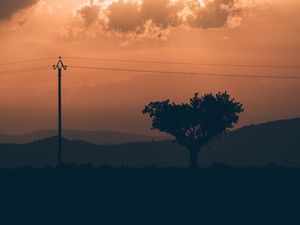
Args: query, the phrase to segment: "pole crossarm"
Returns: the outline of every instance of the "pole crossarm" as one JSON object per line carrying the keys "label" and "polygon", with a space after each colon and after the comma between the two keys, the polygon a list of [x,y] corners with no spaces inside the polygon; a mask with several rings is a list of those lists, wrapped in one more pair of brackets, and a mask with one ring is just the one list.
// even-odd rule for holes
{"label": "pole crossarm", "polygon": [[62,60],[62,58],[63,57],[59,56],[59,59],[56,65],[53,65],[53,69],[55,70],[58,69],[62,69],[67,70],[67,66],[65,65],[64,64]]}

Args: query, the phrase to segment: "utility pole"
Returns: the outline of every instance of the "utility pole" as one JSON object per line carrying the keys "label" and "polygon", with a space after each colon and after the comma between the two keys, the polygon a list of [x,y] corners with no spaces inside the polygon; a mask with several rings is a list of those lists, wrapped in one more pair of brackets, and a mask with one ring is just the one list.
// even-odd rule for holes
{"label": "utility pole", "polygon": [[61,84],[62,70],[66,70],[67,68],[68,67],[64,65],[61,57],[59,57],[59,60],[56,65],[53,65],[53,69],[56,70],[57,68],[58,72],[58,152],[57,161],[57,165],[59,168],[62,164],[62,105],[61,94],[62,96],[61,88]]}

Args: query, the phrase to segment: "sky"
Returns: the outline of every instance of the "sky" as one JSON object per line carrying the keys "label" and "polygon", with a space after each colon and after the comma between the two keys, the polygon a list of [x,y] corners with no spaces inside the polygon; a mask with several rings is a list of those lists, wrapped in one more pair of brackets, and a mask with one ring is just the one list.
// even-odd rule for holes
{"label": "sky", "polygon": [[[79,69],[73,67],[101,67],[184,72],[294,76],[299,76],[300,68],[237,67],[179,64],[163,64],[133,63],[113,60],[130,60],[210,64],[231,64],[300,66],[300,2],[296,0],[93,0],[0,0],[0,105],[0,133],[13,134],[43,129],[56,129],[57,109],[57,71],[50,69],[62,55],[64,63],[70,67],[63,74],[63,127],[70,129],[97,130],[112,130],[151,134],[149,117],[142,115],[143,106],[152,101],[169,99],[176,102],[188,101],[195,92],[201,93],[227,91],[237,100],[243,103],[246,110],[241,117],[239,126],[300,116],[300,80],[213,77],[172,74],[126,72]],[[48,66],[47,70],[8,74],[3,72],[27,68]],[[21,61],[31,59],[46,59],[41,61],[3,65],[10,62]],[[99,59],[113,59],[108,61]]]}

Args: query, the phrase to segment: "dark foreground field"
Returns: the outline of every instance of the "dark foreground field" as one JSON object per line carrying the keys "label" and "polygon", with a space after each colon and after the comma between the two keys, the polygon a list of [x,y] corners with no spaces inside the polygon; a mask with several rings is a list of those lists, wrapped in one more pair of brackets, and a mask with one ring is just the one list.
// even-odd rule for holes
{"label": "dark foreground field", "polygon": [[90,225],[88,224],[119,225],[126,224],[130,225],[159,224],[167,225],[176,224],[188,225],[193,224],[237,224],[241,225],[278,224],[286,225],[291,224],[300,224],[300,169],[289,169],[270,167],[262,169],[249,168],[245,169],[236,169],[221,167],[194,170],[186,169],[158,169],[152,168],[132,169],[95,168],[88,166],[77,167],[69,166],[58,169],[45,169],[37,170],[30,168],[26,168],[14,170],[0,170],[1,185],[0,190],[0,224],[57,225],[72,224]]}

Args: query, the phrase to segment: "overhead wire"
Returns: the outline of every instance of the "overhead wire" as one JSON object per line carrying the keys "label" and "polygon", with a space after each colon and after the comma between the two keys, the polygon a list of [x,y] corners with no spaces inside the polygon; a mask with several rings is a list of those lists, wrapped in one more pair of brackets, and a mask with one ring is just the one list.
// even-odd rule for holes
{"label": "overhead wire", "polygon": [[12,70],[0,71],[0,76],[5,76],[15,74],[31,72],[47,70],[51,68],[48,66],[41,66],[39,67],[30,67],[18,69]]}
{"label": "overhead wire", "polygon": [[276,65],[256,64],[232,64],[212,63],[202,63],[184,62],[180,62],[160,61],[156,61],[136,60],[119,59],[101,58],[95,58],[75,57],[64,57],[65,59],[84,60],[100,61],[113,62],[135,63],[152,64],[159,64],[176,65],[180,65],[201,66],[213,66],[230,67],[234,67],[255,68],[263,68],[292,69],[300,69],[300,65]]}
{"label": "overhead wire", "polygon": [[[104,67],[82,66],[72,65],[68,68],[100,70],[111,71],[127,72],[148,73],[162,74],[185,75],[201,76],[218,77],[244,78],[276,79],[291,79],[296,80],[300,79],[300,76],[290,75],[262,75],[252,74],[230,73],[219,73],[197,72],[190,72],[182,71],[184,72],[172,71],[157,70],[137,69],[130,69],[110,67]],[[225,66],[248,67],[255,67],[278,68],[300,68],[300,66],[288,66],[278,65],[274,66],[270,65],[259,65],[251,64],[253,65],[233,64],[214,64],[196,63],[174,62],[154,61],[132,60],[109,59],[101,58],[95,58],[73,57],[63,57],[69,59],[92,60],[99,60],[115,62],[122,62],[143,63],[156,64],[154,63],[163,64],[196,65],[221,66]],[[0,76],[4,76],[13,74],[38,71],[45,70],[50,68],[50,66],[42,66],[38,67],[33,67],[21,68],[10,70],[0,71]],[[17,61],[5,63],[0,63],[0,65],[7,65],[29,63],[34,62],[38,62],[53,59],[56,57],[49,57],[47,58],[42,58],[29,60]]]}
{"label": "overhead wire", "polygon": [[31,63],[45,61],[53,59],[56,59],[56,57],[48,57],[46,58],[40,58],[27,60],[19,61],[13,61],[4,63],[0,63],[0,66],[12,65],[17,64]]}
{"label": "overhead wire", "polygon": [[[261,68],[274,68],[281,69],[279,68],[286,69],[300,69],[300,65],[278,65],[256,64],[236,64],[214,63],[206,63],[184,62],[177,62],[165,61],[145,60],[123,59],[101,58],[76,57],[68,56],[63,58],[66,58],[64,59],[85,60],[99,61],[114,62],[134,63],[153,64],[157,64],[178,65],[183,65],[204,66],[212,66],[233,67],[239,67],[254,68],[252,67]],[[31,63],[56,59],[56,57],[47,57],[43,58],[39,58],[20,61],[15,61],[3,63],[0,63],[0,66],[11,65],[16,64]]]}
{"label": "overhead wire", "polygon": [[266,75],[246,74],[238,74],[220,73],[216,73],[196,72],[183,72],[173,71],[153,70],[133,69],[114,68],[110,67],[101,67],[81,66],[74,66],[72,65],[67,67],[70,67],[68,68],[83,69],[99,70],[110,71],[129,72],[146,73],[164,74],[183,75],[203,76],[214,77],[220,77],[241,78],[253,78],[274,79],[289,79],[300,80],[300,76],[294,76],[286,75],[288,76],[278,75]]}

